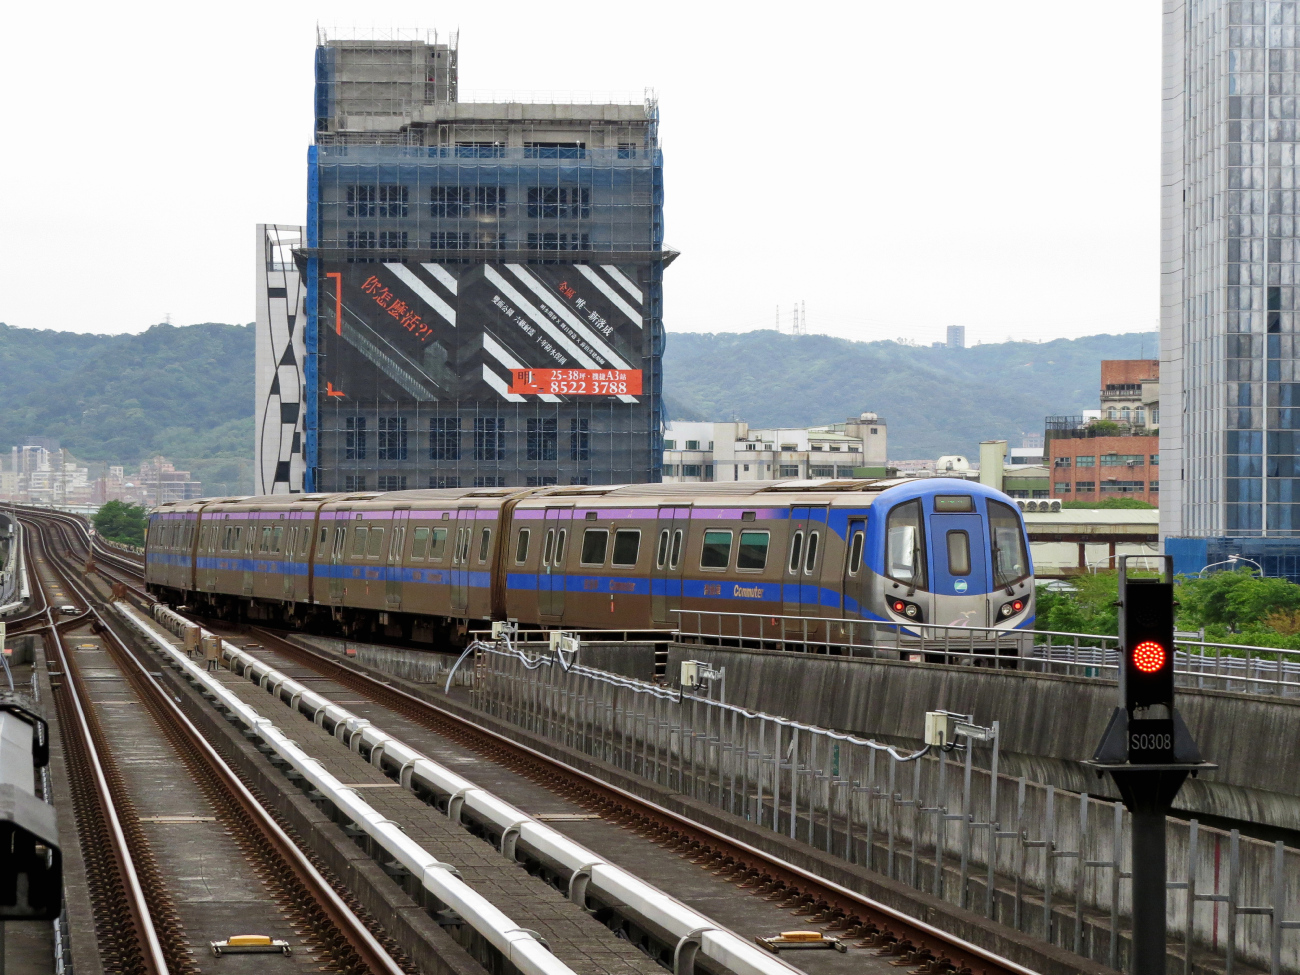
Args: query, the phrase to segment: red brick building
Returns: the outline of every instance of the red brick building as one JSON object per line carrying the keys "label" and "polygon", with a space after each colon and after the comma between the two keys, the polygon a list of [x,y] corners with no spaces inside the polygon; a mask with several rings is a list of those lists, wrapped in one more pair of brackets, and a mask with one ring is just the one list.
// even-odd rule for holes
{"label": "red brick building", "polygon": [[1062,500],[1097,501],[1110,497],[1130,497],[1158,505],[1159,491],[1159,439],[1158,360],[1106,360],[1101,363],[1100,416],[1048,416],[1045,430],[1046,460],[1050,468],[1051,496]]}
{"label": "red brick building", "polygon": [[1051,497],[1066,500],[1096,501],[1109,497],[1131,497],[1158,505],[1159,475],[1159,437],[1154,435],[1094,436],[1052,438],[1049,444],[1050,452]]}

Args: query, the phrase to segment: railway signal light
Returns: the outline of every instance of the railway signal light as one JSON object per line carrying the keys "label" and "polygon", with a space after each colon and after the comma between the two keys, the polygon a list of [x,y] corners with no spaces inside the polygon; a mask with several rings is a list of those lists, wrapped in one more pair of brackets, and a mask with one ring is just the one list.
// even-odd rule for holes
{"label": "railway signal light", "polygon": [[[1174,702],[1174,615],[1173,582],[1165,574],[1153,579],[1128,577],[1127,565],[1121,565],[1119,592],[1119,640],[1123,658],[1120,675],[1120,686],[1123,705],[1133,719],[1135,711],[1161,707],[1172,710]],[[1171,717],[1167,712],[1159,717]]]}

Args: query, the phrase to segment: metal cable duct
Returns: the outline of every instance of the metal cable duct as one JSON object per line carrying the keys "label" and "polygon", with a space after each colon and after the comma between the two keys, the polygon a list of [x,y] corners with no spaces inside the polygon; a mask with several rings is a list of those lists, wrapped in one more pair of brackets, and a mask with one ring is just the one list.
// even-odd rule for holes
{"label": "metal cable duct", "polygon": [[[798,970],[642,880],[440,764],[364,719],[332,702],[236,646],[222,640],[223,655],[248,678],[323,727],[333,727],[335,736],[359,753],[363,745],[369,748],[371,764],[396,770],[403,787],[417,786],[446,800],[449,817],[457,821],[470,817],[501,836],[501,852],[512,860],[520,849],[569,873],[569,897],[582,905],[589,895],[611,906],[627,906],[647,923],[663,931],[676,946],[675,957],[677,971],[688,971],[694,950],[727,971],[742,975],[790,975]],[[154,606],[154,616],[171,629],[194,625],[162,605]],[[167,648],[174,658],[185,659],[168,643]]]}
{"label": "metal cable duct", "polygon": [[[541,942],[459,878],[452,865],[439,861],[402,832],[399,826],[376,811],[285,735],[274,723],[240,700],[177,649],[138,612],[121,602],[114,604],[129,624],[171,659],[190,678],[201,685],[234,715],[415,877],[437,899],[454,911],[524,975],[577,975],[569,967],[554,956]],[[181,618],[165,610],[171,623]]]}

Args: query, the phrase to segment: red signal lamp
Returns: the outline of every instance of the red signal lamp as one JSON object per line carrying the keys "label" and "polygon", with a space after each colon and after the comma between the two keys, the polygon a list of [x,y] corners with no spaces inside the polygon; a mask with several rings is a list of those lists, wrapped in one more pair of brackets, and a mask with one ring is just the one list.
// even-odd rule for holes
{"label": "red signal lamp", "polygon": [[905,608],[905,603],[901,601],[895,601],[893,605],[894,611],[898,613],[903,613]]}
{"label": "red signal lamp", "polygon": [[1160,670],[1165,664],[1167,655],[1165,649],[1160,643],[1150,640],[1146,640],[1137,644],[1132,653],[1133,666],[1139,671],[1146,674],[1152,674]]}

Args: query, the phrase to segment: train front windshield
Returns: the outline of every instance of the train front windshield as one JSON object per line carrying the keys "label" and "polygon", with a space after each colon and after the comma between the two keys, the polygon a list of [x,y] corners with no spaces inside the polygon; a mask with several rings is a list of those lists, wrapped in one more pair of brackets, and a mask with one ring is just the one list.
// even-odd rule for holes
{"label": "train front windshield", "polygon": [[1009,505],[989,499],[988,511],[994,571],[994,587],[1009,587],[1029,575],[1030,565],[1020,520],[1016,512]]}

